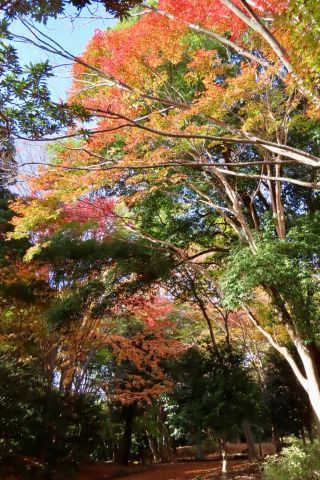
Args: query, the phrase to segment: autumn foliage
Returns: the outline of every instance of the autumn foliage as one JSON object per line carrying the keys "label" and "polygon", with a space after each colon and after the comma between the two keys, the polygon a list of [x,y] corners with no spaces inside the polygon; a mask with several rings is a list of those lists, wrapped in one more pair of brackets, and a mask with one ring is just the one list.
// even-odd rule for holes
{"label": "autumn foliage", "polygon": [[[31,287],[36,303],[11,306],[3,300],[1,305],[8,325],[2,331],[4,347],[9,351],[21,330],[21,358],[16,361],[29,365],[35,343],[39,345],[37,354],[51,388],[66,398],[92,394],[104,403],[111,426],[112,455],[126,449],[123,464],[128,462],[133,430],[137,449],[147,443],[155,458],[169,459],[171,427],[181,442],[218,438],[223,456],[226,438],[235,438],[251,420],[262,437],[277,429],[258,425],[264,422],[259,407],[272,419],[271,402],[280,402],[277,393],[268,399],[265,385],[276,381],[270,369],[265,367],[271,346],[283,360],[293,376],[285,374],[279,389],[284,392],[294,427],[281,423],[282,432],[305,435],[304,428],[312,430],[311,407],[320,419],[319,331],[318,327],[319,227],[319,80],[317,13],[310,3],[266,0],[161,0],[134,8],[131,16],[105,32],[97,29],[82,55],[74,59],[69,105],[86,113],[85,121],[70,124],[48,155],[48,162],[35,168],[37,173],[26,170],[21,178],[28,185],[27,194],[11,200],[10,228],[0,237],[0,242],[27,242],[18,256],[8,251],[0,279],[10,287],[18,276]],[[283,378],[284,366],[271,358]],[[34,318],[28,338],[27,317]],[[300,392],[295,400],[287,390]],[[253,447],[252,458],[258,459]],[[232,406],[225,400],[232,397]]]}

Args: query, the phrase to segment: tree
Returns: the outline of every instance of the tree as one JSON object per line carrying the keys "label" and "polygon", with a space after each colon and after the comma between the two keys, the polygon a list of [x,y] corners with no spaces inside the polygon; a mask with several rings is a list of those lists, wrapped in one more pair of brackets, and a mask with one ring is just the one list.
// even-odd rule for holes
{"label": "tree", "polygon": [[[25,455],[38,458],[38,466],[46,475],[50,475],[67,467],[75,467],[78,463],[91,460],[100,455],[99,448],[103,440],[103,427],[104,417],[103,410],[94,397],[87,395],[81,395],[67,396],[59,394],[43,377],[38,365],[34,362],[28,366],[6,361],[2,357],[0,373],[1,392],[0,396],[1,400],[0,418],[1,430],[0,438],[1,442],[0,457],[3,474],[16,468],[28,475],[28,461],[23,459]],[[31,471],[30,478],[38,473]]]}
{"label": "tree", "polygon": [[[182,346],[175,336],[173,324],[167,318],[171,311],[170,303],[158,297],[158,279],[167,272],[171,264],[170,258],[146,249],[145,244],[130,241],[124,234],[116,243],[110,233],[114,234],[117,227],[113,201],[97,198],[86,202],[86,208],[80,208],[78,204],[66,206],[64,210],[64,221],[52,236],[45,252],[34,245],[27,255],[27,262],[22,262],[31,244],[25,238],[6,240],[6,235],[13,228],[10,223],[13,213],[8,206],[8,198],[14,197],[6,192],[1,205],[1,232],[0,247],[2,254],[0,293],[0,341],[2,409],[0,414],[3,436],[0,441],[3,450],[1,454],[11,464],[25,455],[33,455],[48,473],[90,459],[105,458],[105,438],[111,443],[115,421],[113,413],[116,409],[120,417],[119,445],[113,444],[113,452],[122,463],[128,463],[134,420],[138,412],[143,411],[161,394],[171,389],[172,384],[162,365],[167,359],[177,355]],[[23,422],[24,430],[18,427]]]}
{"label": "tree", "polygon": [[273,425],[273,431],[275,440],[279,441],[279,437],[295,434],[302,437],[305,442],[305,428],[312,439],[312,421],[313,413],[307,398],[307,394],[296,379],[287,363],[277,352],[270,351],[266,356],[264,360],[264,366],[266,374],[264,388],[264,400],[267,407],[271,425]]}
{"label": "tree", "polygon": [[84,8],[93,4],[101,3],[107,11],[116,16],[122,18],[128,14],[129,9],[140,3],[140,0],[110,0],[102,1],[78,0],[46,2],[39,0],[26,0],[19,2],[11,0],[0,2],[0,11],[3,17],[0,27],[0,61],[1,65],[0,78],[0,89],[1,93],[0,106],[1,110],[0,123],[0,169],[1,181],[7,184],[15,181],[17,173],[17,168],[15,160],[15,140],[20,137],[39,139],[45,136],[55,134],[68,127],[75,126],[78,120],[86,121],[89,117],[88,113],[79,105],[71,105],[64,102],[57,103],[52,100],[46,82],[53,74],[53,70],[48,61],[24,66],[20,64],[17,51],[11,40],[24,40],[21,36],[12,34],[9,29],[13,20],[27,22],[31,19],[45,24],[49,18],[63,14],[68,6],[75,7],[78,13]]}
{"label": "tree", "polygon": [[[308,396],[319,419],[320,398],[316,315],[318,256],[317,246],[308,248],[300,231],[311,238],[317,229],[317,195],[310,189],[318,186],[314,167],[318,166],[317,120],[319,103],[314,65],[300,70],[289,8],[287,16],[276,16],[286,8],[286,2],[256,2],[255,10],[244,0],[241,8],[227,0],[223,0],[223,10],[214,2],[202,5],[193,11],[194,24],[189,24],[192,2],[185,2],[178,13],[172,2],[160,2],[157,8],[150,7],[134,24],[109,32],[97,32],[87,50],[75,66],[76,85],[74,95],[100,122],[80,155],[76,145],[66,142],[64,153],[59,157],[56,172],[42,175],[40,188],[50,191],[49,197],[59,199],[67,184],[70,200],[79,197],[78,178],[87,187],[81,194],[90,194],[93,177],[97,191],[108,179],[115,191],[124,180],[130,188],[126,191],[127,203],[139,205],[140,200],[156,190],[176,198],[184,205],[202,205],[205,213],[204,221],[209,218],[221,227],[220,246],[227,239],[227,251],[224,260],[212,245],[212,256],[200,265],[189,259],[190,252],[141,228],[140,235],[165,248],[218,284],[218,291],[225,291],[225,306],[244,309],[250,320],[288,361]],[[303,366],[301,370],[288,350],[272,336],[265,321],[256,314],[261,303],[267,304],[273,323],[282,325],[295,345]],[[137,222],[125,221],[124,226],[138,235],[142,220],[138,217]],[[312,62],[312,47],[309,43],[305,62]],[[214,268],[217,263],[227,272],[220,283],[220,269]],[[271,19],[268,28],[262,17],[266,11]],[[230,41],[222,34],[230,29],[233,35]],[[146,36],[154,38],[152,46],[145,40]],[[192,249],[200,254],[196,241]],[[97,155],[104,165],[97,165]]]}
{"label": "tree", "polygon": [[203,433],[211,432],[220,448],[222,456],[222,475],[227,476],[227,466],[226,441],[237,438],[245,422],[253,421],[257,422],[259,414],[259,395],[258,390],[243,367],[241,355],[231,350],[229,345],[219,345],[219,354],[212,354],[211,350],[200,346],[189,349],[175,367],[176,381],[175,389],[169,397],[169,420],[172,424],[186,435],[194,434],[200,443]]}
{"label": "tree", "polygon": [[25,0],[18,3],[13,0],[3,1],[0,4],[0,12],[1,10],[8,19],[16,18],[22,15],[30,16],[38,21],[45,21],[50,17],[57,17],[57,15],[64,13],[66,7],[71,6],[75,7],[79,11],[85,7],[96,3],[100,3],[113,15],[119,16],[120,18],[126,15],[129,9],[142,2],[138,0],[58,0],[49,4],[45,3],[40,0]]}
{"label": "tree", "polygon": [[[54,471],[76,466],[80,461],[86,461],[102,454],[98,450],[103,440],[103,430],[104,414],[94,395],[73,394],[67,395],[56,388],[57,362],[55,364],[57,343],[56,333],[51,331],[45,317],[47,307],[54,298],[55,290],[48,284],[48,271],[42,262],[24,263],[23,258],[30,244],[27,240],[6,240],[6,234],[12,230],[11,221],[13,214],[9,203],[15,198],[11,192],[1,188],[0,223],[1,234],[0,243],[1,258],[0,281],[0,384],[1,388],[0,429],[0,446],[1,474],[18,473],[28,478],[30,468],[30,478],[36,475],[51,475]],[[38,462],[30,462],[31,457],[37,458]]]}

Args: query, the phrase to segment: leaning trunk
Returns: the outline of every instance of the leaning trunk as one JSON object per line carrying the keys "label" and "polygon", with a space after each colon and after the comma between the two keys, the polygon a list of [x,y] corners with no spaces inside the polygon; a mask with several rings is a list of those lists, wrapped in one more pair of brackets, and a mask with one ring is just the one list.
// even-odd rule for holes
{"label": "leaning trunk", "polygon": [[[265,330],[250,310],[247,305],[243,304],[249,318],[257,328],[268,340],[271,345],[284,357],[291,367],[297,379],[305,390],[308,395],[310,403],[313,409],[316,419],[320,424],[320,351],[318,347],[315,343],[308,343],[302,338],[298,334],[296,330],[292,325],[290,316],[286,308],[280,298],[281,316],[284,319],[286,328],[296,348],[303,366],[304,372],[301,369],[287,348],[279,344],[268,331]],[[277,292],[270,292],[279,306],[279,297],[275,297]]]}
{"label": "leaning trunk", "polygon": [[320,423],[320,356],[319,351],[317,347],[313,344],[309,345],[305,345],[299,340],[295,342],[295,343],[304,367],[306,379],[306,390],[317,421]]}
{"label": "leaning trunk", "polygon": [[255,445],[251,428],[250,423],[246,421],[243,421],[242,425],[244,434],[246,439],[247,447],[248,457],[251,461],[256,462],[259,460]]}
{"label": "leaning trunk", "polygon": [[147,440],[148,438],[148,444],[153,457],[153,461],[156,462],[160,461],[159,460],[159,458],[157,450],[153,439],[151,434],[150,434],[148,430],[146,430]]}

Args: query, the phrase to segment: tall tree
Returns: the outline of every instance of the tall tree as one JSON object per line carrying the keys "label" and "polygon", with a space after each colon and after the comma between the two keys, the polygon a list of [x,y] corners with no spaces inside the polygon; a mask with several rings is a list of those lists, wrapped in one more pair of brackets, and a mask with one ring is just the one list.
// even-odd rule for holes
{"label": "tall tree", "polygon": [[176,378],[176,385],[174,391],[169,397],[169,422],[171,421],[174,427],[189,437],[191,433],[200,441],[203,434],[211,433],[220,447],[222,456],[222,470],[223,478],[226,478],[228,472],[226,446],[226,441],[236,439],[243,427],[244,423],[258,420],[258,410],[259,396],[258,389],[249,376],[242,364],[243,360],[239,354],[231,350],[229,345],[220,344],[218,356],[204,346],[196,346],[188,350],[178,363],[174,367]]}
{"label": "tall tree", "polygon": [[46,2],[39,0],[28,0],[20,1],[10,0],[0,2],[0,10],[2,17],[0,28],[0,62],[1,66],[0,79],[0,90],[1,94],[0,103],[1,112],[0,121],[0,172],[2,183],[13,182],[16,178],[17,172],[15,162],[15,140],[19,137],[37,139],[60,132],[64,129],[75,125],[78,119],[84,120],[89,118],[80,105],[69,105],[64,102],[58,103],[52,100],[50,93],[47,87],[47,81],[53,74],[53,70],[48,61],[27,65],[21,65],[13,40],[23,41],[22,35],[14,35],[9,31],[13,21],[20,21],[25,25],[30,21],[46,23],[49,18],[56,18],[64,13],[67,8],[73,7],[78,14],[84,8],[96,4],[100,4],[112,15],[122,18],[128,14],[129,9],[140,3],[140,0],[77,0]]}
{"label": "tall tree", "polygon": [[[289,3],[256,1],[254,7],[244,0],[237,4],[229,0],[211,1],[195,5],[191,0],[182,4],[163,0],[155,7],[149,7],[131,24],[108,32],[97,32],[83,56],[76,60],[73,98],[86,107],[97,121],[87,133],[91,138],[82,148],[69,140],[56,160],[57,170],[43,173],[36,181],[44,200],[30,199],[29,212],[35,204],[49,202],[56,206],[68,190],[68,202],[87,195],[107,184],[126,199],[127,204],[139,206],[140,202],[156,191],[175,198],[178,205],[192,213],[196,205],[202,207],[204,227],[208,218],[221,229],[211,245],[211,251],[202,251],[197,241],[184,249],[173,239],[161,238],[158,232],[145,230],[142,216],[121,215],[124,228],[171,252],[214,285],[228,308],[242,308],[250,321],[287,360],[307,393],[316,415],[320,420],[320,383],[317,314],[319,253],[317,242],[318,221],[317,168],[319,164],[318,123],[319,110],[318,81],[311,43],[307,42],[304,69],[299,68],[299,51],[294,33],[294,8],[284,12]],[[294,344],[303,366],[299,366],[289,351],[269,330],[270,325],[281,325]],[[31,230],[27,212],[25,219],[17,220],[18,232]],[[304,31],[303,38],[309,38],[315,28],[312,22]],[[300,13],[307,18],[310,12],[306,9]],[[126,191],[118,187],[124,183]]]}

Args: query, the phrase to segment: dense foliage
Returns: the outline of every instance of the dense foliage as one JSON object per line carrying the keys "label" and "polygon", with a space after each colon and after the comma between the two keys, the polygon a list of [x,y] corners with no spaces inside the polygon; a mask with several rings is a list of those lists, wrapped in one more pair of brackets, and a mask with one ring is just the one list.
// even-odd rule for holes
{"label": "dense foliage", "polygon": [[[175,453],[177,444],[196,443],[199,455],[206,440],[220,448],[225,476],[227,468],[226,441],[246,440],[250,460],[259,459],[253,438],[272,440],[279,452],[284,435],[300,436],[304,443],[313,441],[320,414],[319,273],[319,108],[319,17],[316,1],[230,0],[160,0],[156,2],[100,2],[122,19],[115,28],[96,32],[82,56],[75,58],[29,21],[44,21],[65,12],[70,3],[80,10],[92,2],[4,2],[3,41],[1,45],[0,97],[1,175],[5,184],[17,178],[26,182],[26,194],[17,196],[2,189],[0,209],[0,304],[1,410],[0,453],[9,465],[29,455],[51,473],[64,464],[75,465],[86,460],[111,459],[126,465],[132,459],[142,460],[146,452],[156,461],[168,461]],[[10,33],[10,22],[19,17],[37,37],[37,46],[73,62],[73,85],[67,103],[53,104],[45,80],[53,73],[48,62],[21,68],[14,47],[6,42],[18,39]],[[267,463],[266,478],[296,478],[305,458],[312,476],[317,442],[311,447],[291,447],[283,458]],[[15,139],[60,141],[48,150],[49,160],[35,159],[32,171],[19,171],[15,155]],[[285,476],[288,464],[294,469]]]}
{"label": "dense foliage", "polygon": [[271,457],[266,463],[264,478],[267,480],[297,480],[302,478],[306,480],[312,480],[316,477],[320,467],[319,462],[319,446],[317,442],[311,445],[305,446],[299,442],[295,441],[293,445],[284,449],[282,458],[275,459]]}

